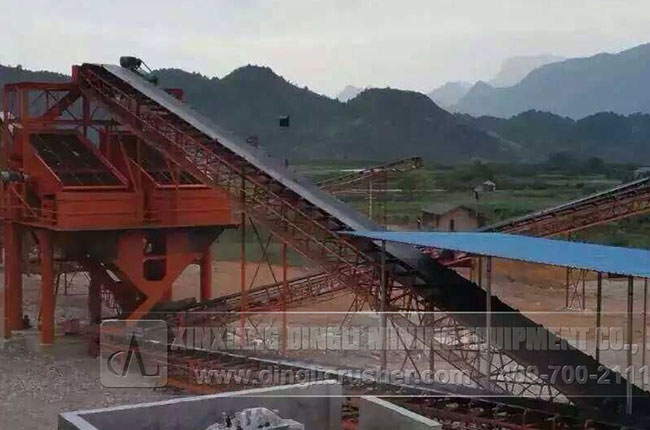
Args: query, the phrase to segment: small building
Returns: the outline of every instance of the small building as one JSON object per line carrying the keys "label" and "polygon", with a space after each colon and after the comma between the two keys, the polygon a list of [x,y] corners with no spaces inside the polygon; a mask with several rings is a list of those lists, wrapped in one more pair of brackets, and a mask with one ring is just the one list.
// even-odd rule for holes
{"label": "small building", "polygon": [[476,209],[471,207],[470,205],[456,204],[438,203],[430,206],[422,210],[421,223],[421,228],[427,230],[431,230],[447,232],[452,231],[471,231],[483,226],[485,219],[481,214],[476,215]]}
{"label": "small building", "polygon": [[493,181],[489,180],[485,180],[481,185],[482,191],[487,192],[492,192],[496,191],[496,185]]}

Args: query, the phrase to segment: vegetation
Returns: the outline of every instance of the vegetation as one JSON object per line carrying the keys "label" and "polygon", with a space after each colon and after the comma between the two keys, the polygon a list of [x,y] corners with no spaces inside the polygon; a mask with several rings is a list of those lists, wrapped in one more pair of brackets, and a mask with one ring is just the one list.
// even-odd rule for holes
{"label": "vegetation", "polygon": [[553,153],[565,152],[573,158],[582,159],[597,157],[609,162],[626,163],[637,163],[650,161],[650,115],[646,114],[621,115],[609,112],[595,114],[577,121],[546,112],[534,111],[527,111],[507,119],[486,116],[475,118],[465,115],[456,115],[469,123],[494,133],[504,139],[521,145],[519,151],[522,160],[535,161],[543,160]]}
{"label": "vegetation", "polygon": [[[386,89],[367,89],[348,103],[343,103],[294,85],[265,67],[245,66],[220,79],[174,69],[156,70],[161,87],[183,88],[187,102],[225,128],[244,138],[256,136],[261,146],[280,157],[296,161],[323,160],[372,160],[376,162],[421,154],[428,162],[440,164],[470,164],[476,160],[493,163],[541,163],[552,154],[565,152],[579,160],[597,157],[609,163],[650,163],[650,115],[636,114],[625,116],[607,112],[595,114],[577,121],[546,112],[527,111],[507,119],[485,116],[476,118],[459,114],[453,115],[439,107],[426,96],[415,92]],[[60,81],[66,79],[64,75],[48,72],[36,72],[17,67],[0,66],[0,84],[19,81]],[[278,126],[278,118],[289,114],[291,126],[285,129]]]}
{"label": "vegetation", "polygon": [[[487,223],[492,223],[546,208],[613,187],[633,178],[634,165],[618,164],[608,164],[597,158],[577,159],[560,152],[551,156],[545,162],[532,164],[474,162],[469,164],[450,166],[427,164],[424,169],[405,174],[387,183],[388,193],[374,205],[375,220],[382,222],[384,205],[387,213],[387,224],[410,229],[417,229],[416,220],[423,208],[438,203],[463,204],[473,208],[477,205],[473,189],[489,178],[497,184],[496,192],[480,192],[478,206],[481,213],[486,216]],[[636,217],[583,231],[574,235],[575,239],[613,245],[643,247],[650,248],[650,215]],[[321,179],[340,173],[341,169],[368,167],[368,162],[340,162],[329,160],[302,163],[294,167],[303,174]],[[365,214],[368,210],[368,202],[363,193],[351,193],[340,197]]]}
{"label": "vegetation", "polygon": [[[503,141],[441,109],[426,96],[415,92],[386,89],[368,89],[346,104],[295,86],[265,67],[247,66],[234,71],[222,79],[209,78],[174,69],[156,71],[161,86],[185,88],[187,100],[192,106],[242,137],[257,136],[262,147],[283,157],[302,160],[323,159],[372,159],[376,161],[410,156],[417,154],[440,162],[455,163],[471,157],[493,160],[510,161],[515,160],[515,153]],[[278,128],[278,117],[290,115],[290,128]]]}
{"label": "vegetation", "polygon": [[[650,115],[636,114],[627,116],[605,112],[589,116],[578,121],[546,112],[527,111],[507,119],[485,116],[476,118],[460,114],[453,115],[440,108],[427,97],[419,93],[389,89],[367,89],[347,103],[341,103],[291,84],[268,68],[247,66],[236,70],[222,79],[210,78],[174,69],[157,71],[162,86],[185,88],[187,101],[199,110],[242,137],[257,136],[261,145],[280,156],[303,161],[324,159],[377,161],[417,155],[439,164],[465,164],[473,161],[541,163],[554,153],[564,152],[580,160],[597,157],[607,162],[626,163],[650,162]],[[278,116],[291,115],[290,128],[278,128]]]}

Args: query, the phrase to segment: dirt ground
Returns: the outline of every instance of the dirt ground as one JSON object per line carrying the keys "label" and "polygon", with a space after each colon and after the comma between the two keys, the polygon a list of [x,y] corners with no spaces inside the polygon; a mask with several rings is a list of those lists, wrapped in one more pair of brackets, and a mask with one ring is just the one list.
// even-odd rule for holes
{"label": "dirt ground", "polygon": [[[166,390],[104,388],[99,381],[99,366],[97,360],[88,356],[84,338],[59,336],[56,346],[44,350],[38,347],[37,330],[31,329],[17,335],[9,341],[0,343],[0,429],[35,430],[56,429],[57,413],[68,410],[85,409],[168,398],[177,394]],[[544,267],[530,264],[496,261],[494,266],[493,293],[510,305],[524,312],[535,321],[550,327],[595,327],[596,285],[595,278],[588,278],[585,286],[587,311],[565,310],[565,269]],[[348,309],[352,299],[349,294],[328,302],[315,304],[298,309],[289,318],[290,323],[297,324],[307,323],[316,325],[337,324]],[[79,274],[72,282],[66,294],[62,287],[58,293],[56,318],[58,322],[73,317],[87,322],[87,281]],[[605,279],[603,290],[603,325],[624,325],[627,295],[627,281]],[[240,267],[238,262],[215,262],[213,269],[213,296],[240,291]],[[199,292],[198,267],[190,266],[179,278],[174,286],[173,299],[197,296]],[[330,362],[353,366],[362,366],[374,363],[372,355],[356,355],[315,353],[309,358],[315,361]],[[38,312],[38,275],[24,276],[24,307],[31,320],[35,322]],[[268,268],[251,263],[247,266],[246,277],[257,285],[274,282]],[[643,292],[643,282],[635,282],[635,341],[641,342],[641,316]],[[623,351],[603,353],[603,361],[611,366],[624,364],[625,355]],[[309,273],[308,267],[292,267],[289,271],[289,278]],[[373,324],[377,321],[375,315],[362,315],[362,323]],[[640,354],[635,354],[635,360],[640,364]]]}

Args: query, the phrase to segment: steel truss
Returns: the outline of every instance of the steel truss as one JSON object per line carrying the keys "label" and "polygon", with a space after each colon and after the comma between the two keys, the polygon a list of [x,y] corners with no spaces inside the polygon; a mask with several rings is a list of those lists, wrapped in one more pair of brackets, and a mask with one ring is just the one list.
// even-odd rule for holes
{"label": "steel truss", "polygon": [[586,310],[586,281],[589,271],[581,269],[566,268],[565,296],[565,308],[573,310]]}
{"label": "steel truss", "polygon": [[[155,101],[145,96],[129,84],[99,66],[85,65],[78,70],[82,94],[104,105],[116,121],[149,144],[153,145],[166,156],[204,182],[228,191],[239,200],[239,208],[258,224],[270,231],[281,241],[328,273],[336,281],[318,291],[324,296],[344,288],[355,293],[354,308],[359,309],[367,304],[374,310],[384,309],[389,315],[392,326],[417,328],[431,325],[425,315],[432,310],[430,293],[423,294],[426,283],[410,266],[397,259],[391,259],[387,265],[388,303],[381,303],[380,296],[382,274],[377,246],[366,240],[352,241],[337,232],[349,229],[338,217],[312,204],[265,172],[204,134]],[[463,371],[479,386],[494,392],[510,392],[555,398],[558,394],[546,384],[527,374],[523,383],[501,371],[508,366],[518,366],[513,355],[493,351],[493,367],[486,369],[481,364],[477,336],[469,344],[463,340],[469,329],[447,318],[445,325],[453,327],[449,341],[441,342],[434,338],[431,345],[424,345],[453,366]],[[405,347],[404,367],[407,362],[418,371],[418,366],[408,347],[427,341],[416,336],[412,339],[399,339]],[[442,282],[467,282],[448,271],[440,273]],[[570,359],[578,361],[579,353],[572,350]],[[583,390],[587,387],[569,387],[565,385],[561,389]],[[461,317],[467,322],[477,322],[481,319]]]}
{"label": "steel truss", "polygon": [[[155,102],[142,96],[136,91],[117,80],[100,74],[100,69],[85,67],[82,72],[85,86],[81,89],[87,96],[105,103],[109,111],[134,134],[146,141],[158,143],[156,147],[185,169],[238,197],[239,208],[258,224],[263,226],[306,258],[319,264],[328,274],[336,279],[331,287],[346,288],[354,292],[360,305],[367,303],[374,309],[379,309],[379,268],[375,249],[363,250],[335,231],[347,229],[337,219],[289,192],[269,176],[249,165],[246,161],[197,133],[194,128],[174,119]],[[410,319],[399,311],[413,311],[406,303],[424,302],[416,293],[407,287],[415,283],[415,273],[409,268],[404,268],[401,283],[393,277],[392,289],[402,290],[387,309],[395,326],[418,326]],[[468,374],[478,384],[499,391],[480,371],[464,361],[462,355],[451,349],[442,348],[437,353]],[[416,363],[407,349],[408,362],[417,368]]]}
{"label": "steel truss", "polygon": [[634,215],[650,212],[650,178],[644,178],[626,184],[548,209],[518,218],[482,228],[481,231],[490,232],[516,233],[544,237],[570,233],[590,227],[611,222]]}
{"label": "steel truss", "polygon": [[[361,369],[320,366],[311,367],[302,362],[295,362],[291,360],[262,358],[226,352],[212,352],[200,350],[184,351],[158,351],[149,346],[142,353],[146,355],[148,360],[155,360],[168,369],[168,385],[186,392],[206,394],[263,386],[295,383],[291,375],[308,374],[310,381],[325,380],[338,380],[343,386],[348,403],[344,405],[344,421],[354,423],[358,417],[358,410],[355,401],[358,396],[383,394],[389,401],[419,414],[440,421],[444,429],[491,430],[546,430],[555,429],[634,430],[638,428],[620,416],[612,423],[604,417],[593,418],[581,416],[580,412],[568,405],[559,405],[530,399],[512,398],[483,398],[479,392],[461,390],[455,394],[438,391],[435,387],[429,388],[385,382],[380,380],[357,379]],[[124,339],[113,338],[114,344],[105,338],[102,344],[106,352],[124,349]],[[274,375],[284,375],[285,381],[281,382],[267,377],[260,377],[262,371]],[[227,378],[218,376],[220,372],[246,376]]]}

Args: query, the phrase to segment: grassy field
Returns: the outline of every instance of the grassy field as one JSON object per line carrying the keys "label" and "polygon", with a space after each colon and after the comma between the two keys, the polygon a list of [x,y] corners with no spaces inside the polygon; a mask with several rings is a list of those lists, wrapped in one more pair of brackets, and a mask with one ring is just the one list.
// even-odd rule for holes
{"label": "grassy field", "polygon": [[[613,187],[631,179],[634,166],[620,165],[607,166],[598,172],[587,172],[576,169],[559,170],[543,165],[488,165],[476,163],[472,165],[452,167],[427,165],[422,169],[405,174],[400,178],[389,181],[386,188],[390,190],[382,199],[377,198],[373,207],[374,219],[379,222],[384,221],[382,208],[386,207],[386,224],[415,229],[417,219],[423,208],[438,203],[463,204],[473,208],[477,206],[473,189],[488,178],[497,184],[497,191],[479,194],[479,210],[486,218],[488,224],[546,208]],[[650,217],[642,215],[577,233],[575,239],[607,244],[650,248]],[[377,163],[363,162],[313,161],[294,165],[295,170],[318,181],[329,177],[342,174],[352,169],[360,169]],[[362,212],[368,214],[368,197],[358,193],[338,196]]]}
{"label": "grassy field", "polygon": [[[592,173],[588,172],[568,173],[554,170],[542,165],[529,166],[515,165],[473,165],[450,167],[430,165],[389,181],[386,195],[375,195],[373,218],[378,222],[405,229],[416,229],[416,221],[423,208],[437,203],[464,204],[472,208],[476,207],[473,189],[488,178],[497,184],[497,192],[480,193],[479,209],[489,224],[549,207],[610,188],[631,179],[634,166],[608,166],[607,171]],[[604,244],[650,248],[650,215],[643,215],[576,233],[575,239]],[[372,162],[311,161],[290,166],[294,171],[318,181],[377,164]],[[260,261],[265,252],[272,264],[282,264],[281,245],[273,240],[265,251],[259,245],[258,236],[249,225],[246,236],[246,256],[251,261]],[[222,234],[213,248],[214,256],[221,260],[238,260],[240,255],[240,230],[229,230]],[[337,196],[364,214],[368,213],[367,189]],[[303,258],[289,250],[288,259],[292,265],[306,265]],[[266,242],[269,233],[257,226],[262,245]],[[387,215],[384,220],[384,207]]]}

